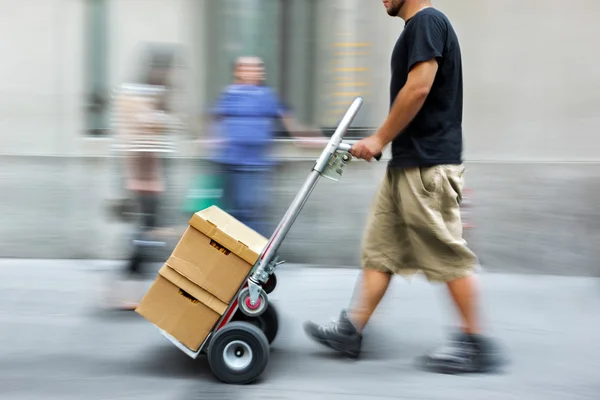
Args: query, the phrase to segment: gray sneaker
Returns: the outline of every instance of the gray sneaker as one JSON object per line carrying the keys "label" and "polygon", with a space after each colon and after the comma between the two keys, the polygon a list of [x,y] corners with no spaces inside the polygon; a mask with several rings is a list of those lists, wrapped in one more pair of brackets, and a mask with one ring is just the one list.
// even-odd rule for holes
{"label": "gray sneaker", "polygon": [[321,325],[311,322],[305,322],[304,329],[307,335],[319,343],[331,349],[338,351],[347,356],[353,358],[357,358],[361,352],[362,335],[357,330],[349,319],[346,311],[342,311],[339,320],[326,325]]}
{"label": "gray sneaker", "polygon": [[463,333],[459,333],[450,340],[447,345],[423,357],[419,360],[422,367],[429,371],[447,374],[482,373],[488,373],[495,372],[507,362],[500,355],[499,349],[490,339],[477,335],[468,335]]}

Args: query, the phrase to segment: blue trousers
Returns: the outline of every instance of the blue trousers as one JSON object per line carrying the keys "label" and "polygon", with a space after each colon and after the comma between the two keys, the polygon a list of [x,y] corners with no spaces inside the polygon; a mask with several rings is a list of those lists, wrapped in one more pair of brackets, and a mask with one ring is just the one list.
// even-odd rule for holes
{"label": "blue trousers", "polygon": [[271,172],[269,168],[259,168],[253,169],[244,167],[244,168],[229,165],[224,167],[224,204],[227,212],[240,221],[258,233],[268,238],[271,234],[269,221],[269,217],[271,181]]}

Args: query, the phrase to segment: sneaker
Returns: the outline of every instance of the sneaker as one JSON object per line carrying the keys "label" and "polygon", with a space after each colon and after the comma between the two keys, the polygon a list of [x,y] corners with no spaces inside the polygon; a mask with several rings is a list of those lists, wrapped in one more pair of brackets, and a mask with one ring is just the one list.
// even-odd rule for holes
{"label": "sneaker", "polygon": [[319,343],[331,349],[338,351],[347,356],[353,358],[357,358],[361,350],[362,336],[349,319],[346,311],[343,310],[338,321],[334,321],[327,325],[319,325],[312,322],[305,322],[304,329],[307,335]]}
{"label": "sneaker", "polygon": [[462,333],[457,335],[445,346],[424,357],[420,360],[423,367],[429,371],[447,374],[478,373],[483,373],[492,372],[501,365],[501,361],[498,353],[490,340],[478,335],[471,335]]}

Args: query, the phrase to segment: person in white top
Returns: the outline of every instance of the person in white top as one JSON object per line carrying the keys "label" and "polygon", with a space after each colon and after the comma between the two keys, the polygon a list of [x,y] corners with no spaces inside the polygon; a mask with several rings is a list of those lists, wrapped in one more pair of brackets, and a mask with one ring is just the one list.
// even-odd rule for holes
{"label": "person in white top", "polygon": [[[160,204],[165,188],[165,163],[164,154],[176,151],[173,134],[179,127],[175,118],[170,114],[168,106],[169,80],[172,64],[172,55],[154,54],[141,81],[137,83],[124,83],[115,92],[113,99],[113,116],[112,125],[115,141],[114,148],[123,161],[124,181],[123,188],[136,205],[136,210],[140,215],[140,221],[130,256],[124,267],[125,279],[135,281],[142,277],[142,266],[145,261],[146,248],[153,243],[148,234],[160,227],[159,216]],[[119,300],[119,308],[134,309],[137,305],[137,299],[127,299],[127,301]],[[131,292],[125,297],[135,297]],[[160,240],[155,243],[160,245]]]}

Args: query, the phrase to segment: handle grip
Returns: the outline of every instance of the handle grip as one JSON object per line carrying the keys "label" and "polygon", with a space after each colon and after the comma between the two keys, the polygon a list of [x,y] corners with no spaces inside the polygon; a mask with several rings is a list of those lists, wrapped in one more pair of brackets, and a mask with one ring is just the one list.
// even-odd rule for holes
{"label": "handle grip", "polygon": [[[347,143],[340,143],[339,147],[338,145],[338,150],[349,152],[351,152],[353,146]],[[374,158],[376,161],[380,161],[382,157],[382,153],[378,153],[380,154],[374,156]]]}
{"label": "handle grip", "polygon": [[376,161],[380,161],[382,157],[382,153],[380,153],[378,154],[373,157]]}

